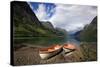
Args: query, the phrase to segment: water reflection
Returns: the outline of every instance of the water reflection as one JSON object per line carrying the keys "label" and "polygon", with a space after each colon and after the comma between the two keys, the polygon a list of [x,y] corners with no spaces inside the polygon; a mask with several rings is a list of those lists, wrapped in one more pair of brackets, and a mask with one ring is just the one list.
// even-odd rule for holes
{"label": "water reflection", "polygon": [[67,43],[73,43],[79,46],[80,45],[80,41],[76,38],[73,36],[69,35],[67,39]]}
{"label": "water reflection", "polygon": [[80,41],[79,41],[72,36],[68,35],[67,37],[22,37],[14,39],[14,43],[26,43],[34,45],[48,46],[55,44],[57,44],[61,45],[65,43],[73,43],[79,45],[80,43]]}

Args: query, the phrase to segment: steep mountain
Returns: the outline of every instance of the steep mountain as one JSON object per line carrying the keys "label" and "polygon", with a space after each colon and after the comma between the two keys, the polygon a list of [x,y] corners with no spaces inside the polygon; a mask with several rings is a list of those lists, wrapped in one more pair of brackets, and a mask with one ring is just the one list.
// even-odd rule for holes
{"label": "steep mountain", "polygon": [[48,30],[53,32],[56,36],[65,37],[67,35],[67,31],[64,29],[58,28],[54,28],[54,27],[50,21],[40,21],[42,24],[44,28],[48,29]]}
{"label": "steep mountain", "polygon": [[44,27],[51,29],[54,29],[53,24],[52,26],[51,22],[47,21],[46,22],[42,21],[41,22]]}
{"label": "steep mountain", "polygon": [[12,12],[13,16],[12,14],[13,18],[12,16],[14,28],[14,36],[37,36],[37,34],[40,35],[40,31],[42,35],[44,32],[44,30],[39,28],[43,27],[42,26],[42,25],[37,18],[30,8],[28,4],[25,2],[21,2],[15,1],[13,2],[12,2],[11,6],[12,4]]}
{"label": "steep mountain", "polygon": [[65,36],[68,35],[66,30],[64,29],[59,28],[55,28],[57,34]]}
{"label": "steep mountain", "polygon": [[81,32],[80,32],[79,36],[82,41],[83,41],[96,42],[97,40],[97,15],[88,26],[87,24]]}
{"label": "steep mountain", "polygon": [[48,22],[39,21],[35,14],[31,9],[27,2],[23,2],[13,1],[11,4],[11,8],[12,12],[11,10],[12,18],[11,16],[13,25],[13,30],[14,38],[23,37],[34,37],[35,35],[35,37],[39,36],[44,37],[45,36],[50,37],[53,36],[51,37],[64,36],[60,34],[59,36],[59,33],[56,32],[59,32],[55,29],[54,28],[52,24],[50,23],[52,22],[46,21]]}
{"label": "steep mountain", "polygon": [[75,32],[73,35],[77,36],[79,33],[80,35],[80,33],[82,30]]}

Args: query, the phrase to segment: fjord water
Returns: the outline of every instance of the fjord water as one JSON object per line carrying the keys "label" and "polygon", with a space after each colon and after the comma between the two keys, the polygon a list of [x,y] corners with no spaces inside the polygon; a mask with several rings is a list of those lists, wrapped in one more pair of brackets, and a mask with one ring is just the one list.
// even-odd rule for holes
{"label": "fjord water", "polygon": [[[65,43],[73,43],[77,45],[81,44],[80,43],[80,41],[79,41],[72,36],[70,35],[65,36],[67,37],[23,37],[17,38],[15,39],[17,43],[19,42],[20,44],[19,40],[20,41],[25,44],[26,42],[26,44],[30,44],[36,46],[48,46],[57,44],[62,45]],[[17,42],[17,40],[18,40],[18,41]]]}
{"label": "fjord water", "polygon": [[72,35],[69,34],[67,37],[67,43],[73,43],[78,46],[80,45],[80,40],[74,37],[76,36]]}

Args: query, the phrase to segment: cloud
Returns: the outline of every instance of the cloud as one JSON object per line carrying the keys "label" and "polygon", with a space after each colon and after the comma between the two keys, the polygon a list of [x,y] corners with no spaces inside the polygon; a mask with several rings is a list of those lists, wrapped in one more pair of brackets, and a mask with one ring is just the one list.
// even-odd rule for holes
{"label": "cloud", "polygon": [[[29,1],[28,3],[30,7],[35,13],[38,19],[42,21],[47,20],[48,16],[47,11],[46,13],[46,8],[44,4],[40,4],[39,3],[38,8],[36,11],[34,5],[32,5]],[[48,7],[48,9],[49,9],[49,8]]]}
{"label": "cloud", "polygon": [[[30,7],[35,13],[37,17],[40,21],[48,21],[48,20],[52,15],[55,11],[54,10],[55,5],[53,4],[51,4],[47,3],[49,4],[43,3],[36,3],[38,4],[34,3],[29,3],[31,2],[27,3],[31,6]],[[35,4],[35,5],[34,6],[34,4]],[[36,7],[37,6],[39,7]]]}
{"label": "cloud", "polygon": [[[37,10],[34,10],[34,11],[36,15],[40,21],[51,21],[51,23],[52,23],[54,27],[59,27],[65,29],[70,32],[70,31],[74,31],[74,32],[82,29],[85,25],[90,23],[97,14],[97,7],[95,6],[79,5],[74,5],[60,4],[55,4],[55,7],[52,7],[52,5],[47,6],[47,4],[43,3],[42,4],[38,4],[38,6]],[[32,5],[31,7],[33,9],[34,9]]]}
{"label": "cloud", "polygon": [[38,9],[34,11],[39,20],[41,20],[42,21],[47,19],[48,17],[47,12],[46,14],[46,9],[44,4],[40,4],[38,7]]}
{"label": "cloud", "polygon": [[75,31],[82,29],[85,25],[90,23],[92,20],[97,14],[97,9],[95,6],[95,10],[92,6],[78,5],[67,5],[63,4],[65,5],[61,4],[57,4],[55,10],[56,8],[55,12],[56,11],[54,15],[49,19],[53,24],[55,27],[60,27],[66,29],[68,31],[74,31],[77,30]]}

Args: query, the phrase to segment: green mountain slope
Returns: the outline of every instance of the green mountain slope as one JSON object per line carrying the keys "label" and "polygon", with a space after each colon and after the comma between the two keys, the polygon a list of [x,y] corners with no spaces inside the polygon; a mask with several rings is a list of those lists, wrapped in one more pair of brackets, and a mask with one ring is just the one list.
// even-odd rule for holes
{"label": "green mountain slope", "polygon": [[17,37],[21,37],[25,36],[23,37],[30,36],[56,36],[56,32],[54,30],[53,28],[52,30],[53,26],[50,22],[44,23],[46,22],[41,23],[37,18],[33,11],[31,9],[29,5],[25,2],[14,2],[16,1],[12,2],[13,8],[12,6],[13,18],[13,22],[14,28],[13,26],[14,30],[14,36]]}
{"label": "green mountain slope", "polygon": [[97,17],[95,17],[90,24],[85,26],[84,28],[80,33],[80,38],[82,41],[95,42],[97,41]]}

